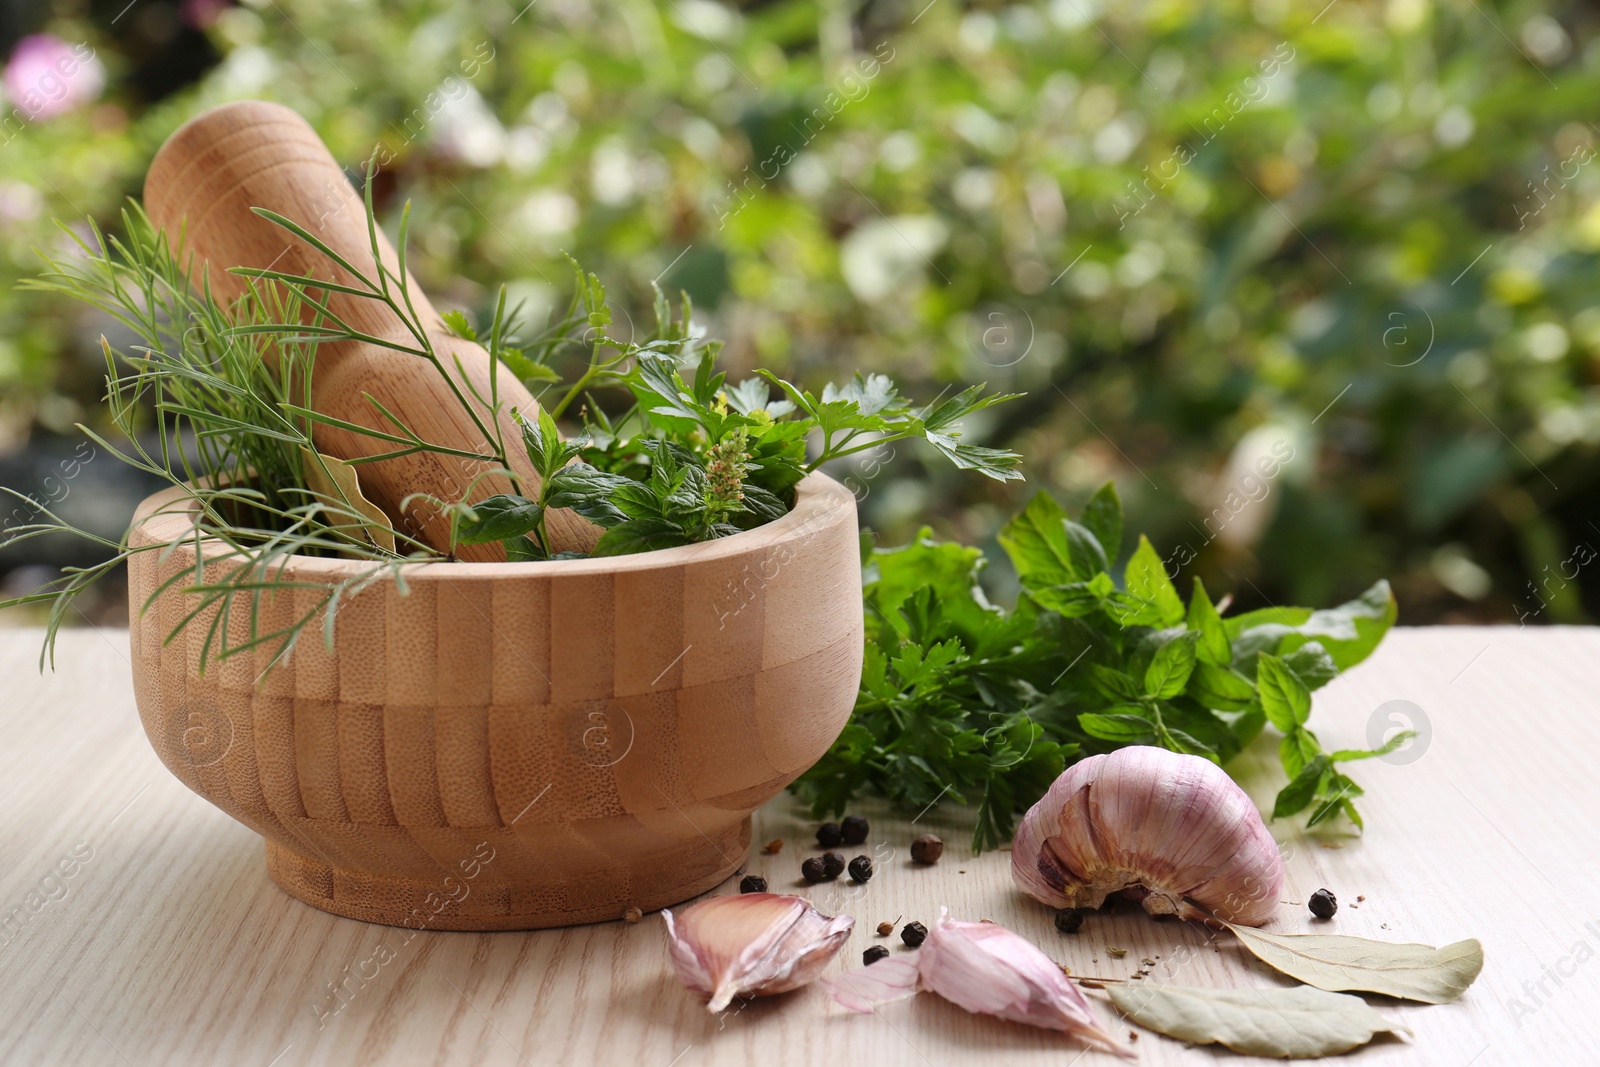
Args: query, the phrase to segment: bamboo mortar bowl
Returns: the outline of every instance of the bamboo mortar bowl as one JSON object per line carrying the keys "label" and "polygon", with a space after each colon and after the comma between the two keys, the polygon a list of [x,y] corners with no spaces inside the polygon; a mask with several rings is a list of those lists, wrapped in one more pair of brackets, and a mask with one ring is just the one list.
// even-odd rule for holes
{"label": "bamboo mortar bowl", "polygon": [[[794,510],[773,523],[716,541],[629,556],[536,563],[434,563],[407,567],[404,596],[391,574],[338,606],[331,652],[314,622],[286,662],[260,677],[272,651],[250,650],[200,672],[200,649],[214,615],[199,617],[165,645],[171,629],[199,603],[182,578],[140,611],[164,581],[194,566],[195,543],[133,555],[129,563],[133,670],[139,715],[158,757],[190,788],[265,838],[268,873],[285,892],[324,911],[356,919],[422,929],[487,930],[538,928],[616,919],[630,906],[649,911],[678,903],[717,885],[745,862],[753,812],[819,759],[847,723],[864,655],[855,499],[835,480],[813,473],[800,484]],[[192,529],[193,511],[178,488],[144,500],[129,535],[133,546],[170,544]],[[293,557],[281,581],[327,585],[371,567],[365,561]],[[317,604],[316,589],[291,589],[262,597],[260,633],[285,625]],[[250,634],[249,603],[238,603],[221,625],[241,644]]]}

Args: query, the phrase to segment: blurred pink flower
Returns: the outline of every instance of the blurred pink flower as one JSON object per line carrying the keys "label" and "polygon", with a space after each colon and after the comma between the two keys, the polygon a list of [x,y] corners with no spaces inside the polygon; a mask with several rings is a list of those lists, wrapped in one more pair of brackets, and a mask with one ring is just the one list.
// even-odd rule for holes
{"label": "blurred pink flower", "polygon": [[197,29],[206,29],[215,23],[225,9],[231,6],[231,0],[183,0],[181,7],[181,17],[185,24]]}
{"label": "blurred pink flower", "polygon": [[97,98],[105,85],[104,70],[91,46],[86,43],[71,44],[49,33],[27,36],[18,42],[3,73],[3,84],[10,108],[20,112],[30,120],[46,119],[75,109]]}

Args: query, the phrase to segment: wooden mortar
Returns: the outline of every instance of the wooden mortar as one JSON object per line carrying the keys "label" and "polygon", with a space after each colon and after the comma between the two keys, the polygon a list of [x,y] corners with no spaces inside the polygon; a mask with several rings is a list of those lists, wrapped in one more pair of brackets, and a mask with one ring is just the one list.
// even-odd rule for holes
{"label": "wooden mortar", "polygon": [[[178,129],[156,154],[147,174],[143,201],[151,220],[196,257],[196,285],[203,279],[218,302],[229,303],[245,293],[250,280],[228,272],[233,267],[273,270],[356,286],[355,278],[308,243],[250,210],[266,207],[305,228],[369,278],[377,276],[363,200],[315,132],[296,112],[277,104],[243,100],[209,110]],[[438,371],[424,358],[367,343],[342,342],[319,345],[313,380],[313,408],[325,415],[393,434],[394,429],[366,398],[375,398],[428,443],[492,455],[484,435]],[[418,492],[455,502],[471,487],[470,500],[513,491],[509,480],[498,475],[473,481],[496,464],[421,452],[360,467],[363,493],[421,540],[443,553],[450,549],[450,522],[422,500],[403,510],[400,502]],[[416,320],[484,423],[491,421],[487,406],[472,400],[468,382],[487,398],[491,356],[480,346],[447,333],[427,296],[413,280],[409,284]],[[502,407],[499,422],[509,462],[531,496],[540,486],[510,412],[536,415],[538,403],[514,375],[502,367],[497,378]],[[386,304],[354,295],[323,291],[327,307],[359,333],[416,346],[416,340]],[[396,450],[395,444],[320,423],[312,431],[318,450],[344,460]],[[553,551],[591,549],[601,531],[570,511],[552,511],[545,520]],[[456,556],[470,562],[504,561],[504,549],[493,544],[460,546]],[[398,275],[395,251],[380,230],[377,241],[384,264]]]}
{"label": "wooden mortar", "polygon": [[[160,758],[185,784],[264,837],[269,875],[289,894],[336,915],[421,929],[501,930],[585,923],[670,906],[715,886],[745,863],[752,812],[819,759],[849,720],[864,654],[855,498],[834,480],[815,473],[800,483],[794,511],[772,523],[719,540],[630,556],[538,563],[442,563],[407,565],[408,596],[389,577],[340,605],[331,652],[314,625],[287,663],[261,676],[273,650],[247,652],[201,671],[201,646],[216,612],[203,613],[167,644],[168,633],[199,603],[181,578],[140,610],[163,583],[194,566],[193,507],[181,488],[164,491],[141,504],[129,535],[132,548],[181,542],[171,553],[139,552],[128,561],[135,691],[143,727]],[[279,576],[284,583],[334,583],[372,566],[364,561],[294,556]],[[307,614],[322,598],[316,589],[290,589],[262,598],[260,627],[273,630]],[[241,601],[222,624],[237,644],[250,635],[250,605]],[[218,561],[212,580],[237,562]]]}

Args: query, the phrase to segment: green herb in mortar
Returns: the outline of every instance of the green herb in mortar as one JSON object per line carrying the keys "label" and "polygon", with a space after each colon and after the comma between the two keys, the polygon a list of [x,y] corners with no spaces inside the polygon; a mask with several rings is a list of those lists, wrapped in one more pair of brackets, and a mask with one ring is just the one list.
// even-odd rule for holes
{"label": "green herb in mortar", "polygon": [[[574,265],[576,302],[553,334],[545,330],[536,346],[515,349],[507,366],[519,367],[530,385],[561,380],[545,361],[565,344],[588,344],[588,365],[562,396],[524,426],[524,445],[542,480],[538,498],[507,494],[476,503],[440,502],[458,516],[459,543],[503,542],[511,559],[549,559],[543,523],[548,508],[569,508],[606,530],[592,554],[607,557],[710,540],[772,521],[787,513],[799,480],[831,461],[902,439],[919,438],[955,465],[1000,480],[1020,479],[1016,453],[963,443],[958,425],[963,418],[1016,395],[985,395],[981,385],[919,412],[888,378],[877,373],[825,386],[820,397],[766,371],[734,385],[715,367],[721,344],[696,337],[686,296],[680,319],[658,293],[655,330],[642,344],[609,337],[603,331],[612,321],[602,285]],[[624,386],[633,403],[611,416],[586,391],[599,384]],[[554,419],[583,396],[583,432],[564,442]],[[446,323],[471,340],[477,337],[460,315]],[[572,335],[578,324],[585,324],[582,343]],[[506,333],[497,314],[495,336]]]}

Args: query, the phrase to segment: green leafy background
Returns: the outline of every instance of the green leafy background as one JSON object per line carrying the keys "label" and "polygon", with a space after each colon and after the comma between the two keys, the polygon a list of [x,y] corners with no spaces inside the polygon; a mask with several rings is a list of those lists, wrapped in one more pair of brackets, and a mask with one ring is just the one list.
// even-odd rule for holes
{"label": "green leafy background", "polygon": [[413,266],[439,301],[484,323],[500,280],[537,310],[565,299],[567,250],[609,286],[621,331],[649,315],[651,281],[690,292],[735,381],[762,365],[807,388],[879,371],[927,401],[979,382],[1028,398],[968,418],[966,441],[1021,451],[1029,486],[965,476],[906,449],[843,466],[883,544],[904,543],[920,527],[991,550],[990,592],[1007,603],[1016,591],[995,538],[1038,487],[1076,508],[1110,478],[1125,498],[1129,550],[1143,531],[1158,557],[1241,609],[1346,601],[1388,576],[1408,621],[1581,620],[1596,607],[1597,469],[1600,428],[1599,166],[1577,162],[1600,135],[1590,123],[1600,84],[1595,12],[1579,4],[1458,0],[1184,2],[873,3],[425,2],[138,3],[0,3],[0,50],[40,30],[92,46],[108,78],[98,98],[66,114],[6,126],[0,155],[0,453],[20,462],[99,414],[101,319],[13,285],[38,269],[31,248],[60,244],[48,220],[93,217],[110,226],[163,138],[201,107],[245,95],[280,100],[305,114],[352,169],[384,145],[377,197],[388,213],[415,198]]}

